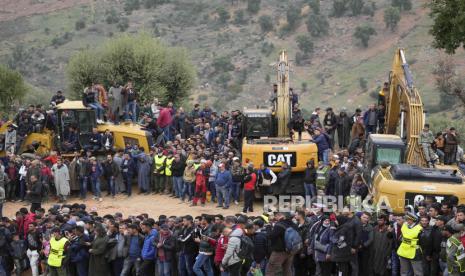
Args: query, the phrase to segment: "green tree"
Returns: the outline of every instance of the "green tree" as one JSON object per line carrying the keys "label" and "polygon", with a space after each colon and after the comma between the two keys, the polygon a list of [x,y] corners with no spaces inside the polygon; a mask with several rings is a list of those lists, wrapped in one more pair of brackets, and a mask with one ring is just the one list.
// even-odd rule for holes
{"label": "green tree", "polygon": [[310,54],[312,53],[314,49],[314,45],[309,35],[300,35],[298,36],[297,36],[296,40],[299,50],[300,50],[306,55]]}
{"label": "green tree", "polygon": [[[412,4],[411,0],[392,0],[392,6],[398,7],[402,12],[404,10],[407,11],[412,9]],[[431,1],[434,2],[445,2],[441,0],[439,1]],[[446,2],[448,2],[447,0]]]}
{"label": "green tree", "polygon": [[296,29],[298,27],[301,17],[300,18],[301,10],[298,6],[290,4],[286,12],[286,17],[289,29],[292,30]]}
{"label": "green tree", "polygon": [[336,17],[342,17],[345,13],[347,10],[347,6],[348,0],[333,0],[333,6],[332,15]]}
{"label": "green tree", "polygon": [[306,23],[308,32],[314,37],[320,37],[328,34],[329,30],[329,23],[325,15],[317,14],[312,13],[309,16]]}
{"label": "green tree", "polygon": [[301,88],[303,92],[307,92],[308,88],[308,83],[304,81],[304,82],[301,83]]}
{"label": "green tree", "polygon": [[220,74],[218,78],[217,79],[217,83],[224,89],[225,89],[229,86],[228,85],[232,78],[231,74],[229,72],[225,72],[221,74]]}
{"label": "green tree", "polygon": [[363,10],[364,4],[364,0],[349,0],[349,8],[351,9],[352,15],[353,16],[357,16],[361,14]]}
{"label": "green tree", "polygon": [[372,26],[368,25],[361,25],[363,26],[358,26],[355,30],[354,34],[352,35],[357,39],[359,39],[364,48],[368,47],[368,43],[372,35],[376,35],[376,31]]}
{"label": "green tree", "polygon": [[70,90],[75,97],[79,97],[85,87],[91,83],[101,83],[108,86],[114,82],[124,84],[129,81],[133,81],[136,90],[142,101],[158,96],[163,102],[172,101],[178,104],[187,98],[195,80],[195,71],[186,50],[179,48],[168,48],[156,39],[146,34],[130,35],[124,34],[114,38],[110,39],[96,49],[83,50],[72,56],[67,67],[67,76]]}
{"label": "green tree", "polygon": [[359,79],[359,85],[362,90],[363,91],[367,91],[368,89],[368,83],[366,79],[362,77],[360,78]]}
{"label": "green tree", "polygon": [[132,13],[132,11],[137,10],[140,8],[140,4],[139,0],[126,0],[124,4],[124,10],[128,15]]}
{"label": "green tree", "polygon": [[242,25],[247,23],[247,18],[246,20],[244,10],[236,10],[234,13],[234,24],[238,25]]}
{"label": "green tree", "polygon": [[0,109],[5,110],[9,109],[14,103],[14,102],[22,100],[26,94],[28,90],[28,88],[25,83],[20,73],[16,71],[9,69],[0,63],[0,98],[2,99],[0,102]]}
{"label": "green tree", "polygon": [[154,8],[160,5],[162,5],[169,2],[169,0],[143,0],[144,7],[147,9]]}
{"label": "green tree", "polygon": [[105,14],[105,22],[108,24],[114,24],[118,23],[120,18],[116,10],[112,7],[111,9],[106,11]]}
{"label": "green tree", "polygon": [[218,15],[218,19],[220,23],[225,24],[230,18],[230,13],[223,7],[219,7],[216,11]]}
{"label": "green tree", "polygon": [[129,27],[129,21],[127,17],[121,17],[117,25],[117,29],[118,28],[120,32],[122,32],[126,31]]}
{"label": "green tree", "polygon": [[228,56],[221,56],[223,57],[218,57],[213,60],[212,65],[216,72],[219,73],[232,71],[234,70],[234,66],[231,61],[231,58]]}
{"label": "green tree", "polygon": [[371,1],[365,5],[364,6],[362,10],[362,14],[371,16],[372,17],[373,17],[377,8],[375,2],[371,2]]}
{"label": "green tree", "polygon": [[268,15],[261,15],[259,19],[259,23],[261,30],[263,33],[267,33],[273,30],[274,26],[272,17]]}
{"label": "green tree", "polygon": [[261,0],[247,0],[247,11],[252,14],[255,14],[259,12],[260,8]]}
{"label": "green tree", "polygon": [[451,56],[444,56],[439,59],[433,71],[436,81],[436,87],[440,94],[440,101],[439,106],[441,110],[447,109],[454,105],[457,101],[457,100],[461,101],[462,105],[465,106],[465,88],[461,80],[465,77],[458,74],[456,68],[456,64],[454,60]]}
{"label": "green tree", "polygon": [[388,28],[392,31],[394,31],[397,27],[398,23],[400,20],[400,11],[398,7],[397,7],[392,6],[384,10],[384,21],[386,25],[386,28]]}
{"label": "green tree", "polygon": [[80,19],[76,21],[75,26],[75,30],[77,30],[77,31],[85,28],[86,26],[86,22],[84,18],[80,18]]}
{"label": "green tree", "polygon": [[312,12],[316,14],[319,14],[320,12],[320,0],[309,0],[307,1],[309,6],[310,6]]}
{"label": "green tree", "polygon": [[465,48],[465,32],[464,28],[465,24],[465,1],[461,0],[438,0],[436,1],[431,1],[431,16],[434,21],[430,31],[434,38],[433,47],[440,49],[444,49],[448,54],[453,54],[457,48],[461,47]]}

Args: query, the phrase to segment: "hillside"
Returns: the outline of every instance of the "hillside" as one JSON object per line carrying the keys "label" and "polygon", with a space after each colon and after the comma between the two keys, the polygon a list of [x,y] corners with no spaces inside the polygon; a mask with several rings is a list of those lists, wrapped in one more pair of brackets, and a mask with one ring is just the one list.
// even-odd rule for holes
{"label": "hillside", "polygon": [[[434,78],[432,71],[440,52],[431,47],[432,37],[427,33],[431,22],[425,0],[413,1],[412,10],[401,12],[401,19],[395,31],[387,29],[384,22],[384,10],[390,6],[391,0],[377,0],[373,16],[368,15],[350,16],[350,10],[343,17],[332,17],[333,1],[322,0],[320,14],[328,18],[329,30],[327,35],[320,37],[309,36],[314,46],[309,58],[297,65],[294,57],[300,51],[296,41],[298,36],[308,35],[307,19],[313,12],[308,4],[312,0],[262,0],[259,11],[255,14],[248,11],[247,1],[241,0],[139,0],[78,0],[4,0],[5,4],[0,10],[0,60],[23,73],[35,92],[28,96],[28,102],[46,101],[53,92],[67,87],[65,72],[68,59],[78,50],[99,45],[102,41],[121,32],[147,32],[170,45],[187,47],[197,70],[197,88],[193,93],[191,101],[206,101],[218,108],[241,108],[247,105],[264,104],[275,76],[273,65],[280,49],[287,49],[293,61],[291,81],[292,85],[299,93],[304,109],[308,112],[316,106],[346,107],[352,109],[358,106],[365,106],[374,100],[371,95],[387,78],[395,48],[405,47],[417,87],[421,90],[426,108],[431,111],[443,111],[438,108],[439,96],[435,91]],[[377,34],[370,39],[368,48],[364,48],[353,36],[356,27],[365,24],[373,26]],[[287,24],[286,13],[291,5],[297,7],[295,30],[288,32],[282,31]],[[272,17],[272,31],[264,33],[260,26],[260,19],[264,14]],[[455,58],[460,61],[458,69],[465,72],[465,53],[460,49]],[[371,7],[371,1],[365,0],[365,6]]]}

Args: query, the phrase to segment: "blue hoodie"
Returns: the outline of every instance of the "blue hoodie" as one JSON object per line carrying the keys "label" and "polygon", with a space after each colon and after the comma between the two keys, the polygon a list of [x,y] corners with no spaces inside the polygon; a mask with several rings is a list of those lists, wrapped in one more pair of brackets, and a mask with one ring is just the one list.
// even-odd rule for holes
{"label": "blue hoodie", "polygon": [[219,169],[216,176],[215,184],[221,187],[225,187],[228,188],[231,186],[232,182],[232,175],[229,170],[226,170],[222,172]]}
{"label": "blue hoodie", "polygon": [[329,145],[328,139],[324,133],[322,133],[319,135],[314,137],[313,140],[316,144],[319,152],[321,153],[325,150],[329,149],[330,147],[330,143]]}
{"label": "blue hoodie", "polygon": [[157,253],[157,249],[154,244],[154,240],[158,238],[158,234],[157,230],[153,229],[152,230],[144,239],[143,246],[141,254],[142,259],[145,260],[154,260]]}

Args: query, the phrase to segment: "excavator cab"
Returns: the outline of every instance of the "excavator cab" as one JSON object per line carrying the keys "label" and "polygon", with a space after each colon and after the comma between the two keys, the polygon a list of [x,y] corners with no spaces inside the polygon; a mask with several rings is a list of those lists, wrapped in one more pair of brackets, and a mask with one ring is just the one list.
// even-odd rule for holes
{"label": "excavator cab", "polygon": [[376,134],[372,134],[368,136],[368,137],[365,149],[364,179],[370,184],[374,171],[373,169],[377,166],[387,163],[390,165],[394,165],[404,163],[405,154],[406,146],[404,142],[400,137],[395,135]]}
{"label": "excavator cab", "polygon": [[95,113],[92,109],[75,109],[69,108],[71,109],[59,109],[57,115],[57,119],[58,125],[57,125],[59,137],[58,145],[62,144],[70,127],[75,127],[78,131],[79,135],[78,140],[81,147],[82,148],[89,143],[89,139],[93,129],[97,126],[96,122]]}
{"label": "excavator cab", "polygon": [[273,118],[271,110],[267,109],[245,109],[243,113],[243,132],[246,138],[255,139],[262,137],[273,137],[275,128],[273,122]]}

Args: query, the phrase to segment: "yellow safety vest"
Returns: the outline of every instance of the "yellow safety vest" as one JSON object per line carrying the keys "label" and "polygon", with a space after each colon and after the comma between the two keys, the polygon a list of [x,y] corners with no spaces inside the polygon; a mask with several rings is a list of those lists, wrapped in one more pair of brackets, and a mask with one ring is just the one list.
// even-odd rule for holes
{"label": "yellow safety vest", "polygon": [[62,265],[62,261],[65,256],[64,255],[65,244],[68,242],[68,239],[64,237],[57,241],[53,236],[50,240],[50,251],[48,259],[48,265],[52,267],[61,267]]}
{"label": "yellow safety vest", "polygon": [[164,173],[164,171],[159,171],[159,169],[163,167],[166,159],[166,155],[165,157],[164,155],[160,157],[157,154],[154,158],[155,165],[154,168],[154,173],[157,173],[163,175]]}
{"label": "yellow safety vest", "polygon": [[461,242],[457,237],[453,236],[451,236],[447,241],[447,248],[449,251],[452,246],[456,246],[457,250],[455,254],[455,260],[453,263],[448,257],[447,262],[448,272],[452,274],[454,270],[454,264],[456,267],[457,265],[460,272],[465,272],[465,251],[464,247]]}
{"label": "yellow safety vest", "polygon": [[167,158],[166,161],[165,172],[166,176],[172,176],[172,173],[171,166],[173,162],[174,158]]}
{"label": "yellow safety vest", "polygon": [[416,251],[419,247],[418,243],[419,239],[419,235],[422,230],[422,226],[418,224],[410,229],[407,224],[408,223],[404,223],[401,229],[402,237],[402,242],[399,247],[397,251],[398,256],[400,256],[409,259],[414,259],[416,254]]}

